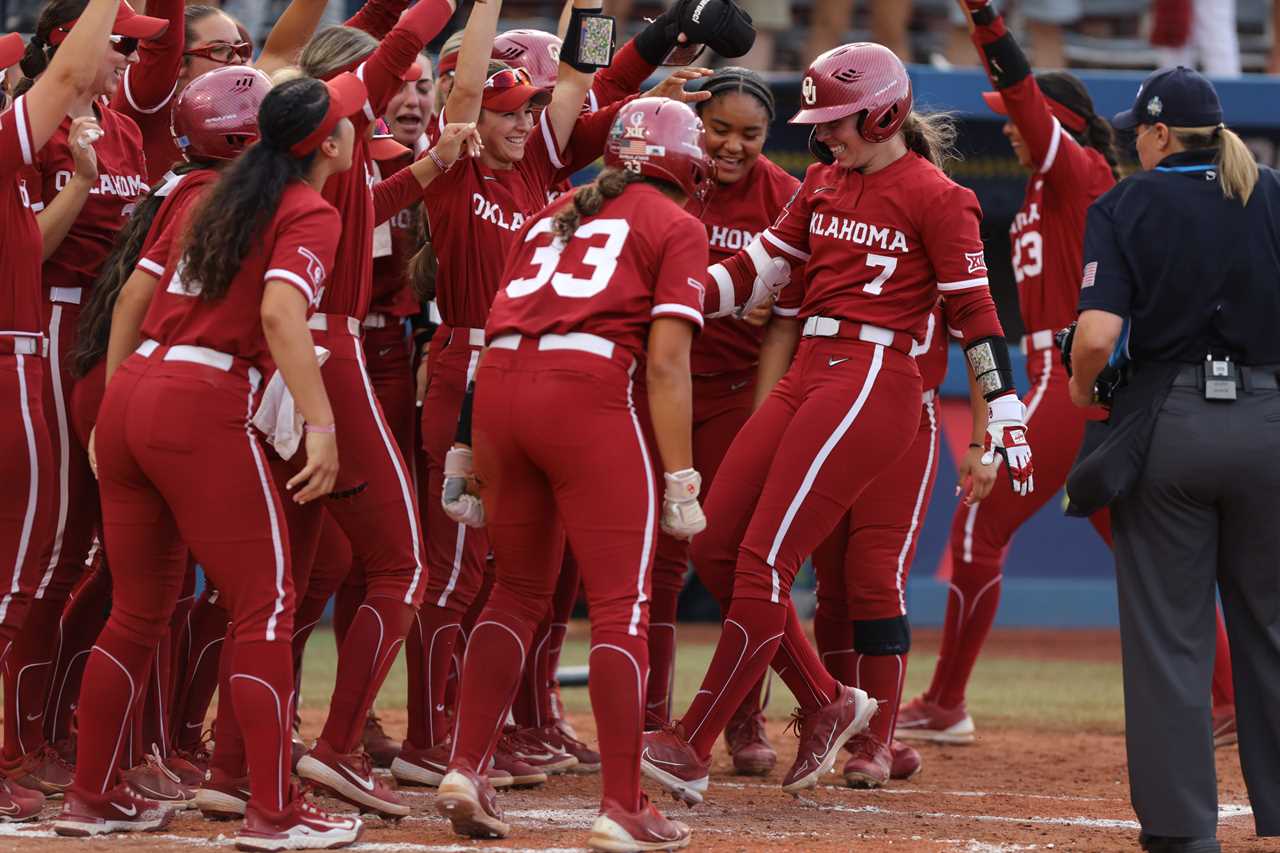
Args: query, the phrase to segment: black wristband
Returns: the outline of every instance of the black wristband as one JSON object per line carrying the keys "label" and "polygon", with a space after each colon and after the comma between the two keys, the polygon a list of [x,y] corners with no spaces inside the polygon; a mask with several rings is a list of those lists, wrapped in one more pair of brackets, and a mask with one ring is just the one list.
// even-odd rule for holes
{"label": "black wristband", "polygon": [[989,402],[1007,393],[1016,391],[1013,380],[1013,370],[1007,343],[1002,337],[989,336],[975,341],[965,347],[966,355],[976,383],[984,398]]}
{"label": "black wristband", "polygon": [[647,64],[654,66],[661,65],[671,51],[677,44],[680,31],[679,22],[680,3],[675,3],[655,19],[647,24],[633,39],[636,50]]}
{"label": "black wristband", "polygon": [[988,26],[994,23],[998,15],[992,3],[988,2],[984,7],[971,13],[974,24],[978,26]]}
{"label": "black wristband", "polygon": [[472,416],[475,387],[474,380],[469,382],[463,399],[455,437],[455,443],[472,446]]}
{"label": "black wristband", "polygon": [[997,89],[1008,89],[1031,75],[1032,70],[1027,58],[1011,34],[1006,33],[993,42],[982,46],[990,76]]}

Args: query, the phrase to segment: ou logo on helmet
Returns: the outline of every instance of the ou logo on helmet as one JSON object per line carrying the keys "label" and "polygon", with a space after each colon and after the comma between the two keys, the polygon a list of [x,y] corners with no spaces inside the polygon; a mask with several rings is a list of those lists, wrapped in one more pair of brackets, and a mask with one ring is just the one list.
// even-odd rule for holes
{"label": "ou logo on helmet", "polygon": [[803,79],[802,86],[802,96],[806,105],[813,106],[817,100],[816,84],[811,76],[807,76]]}

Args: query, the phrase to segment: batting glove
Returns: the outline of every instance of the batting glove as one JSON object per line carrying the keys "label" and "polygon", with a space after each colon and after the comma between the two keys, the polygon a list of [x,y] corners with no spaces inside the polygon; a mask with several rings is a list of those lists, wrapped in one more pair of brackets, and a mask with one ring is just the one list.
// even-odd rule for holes
{"label": "batting glove", "polygon": [[701,487],[701,475],[693,469],[685,469],[672,473],[664,473],[665,489],[661,522],[662,530],[677,539],[688,540],[706,528],[706,518],[698,501]]}
{"label": "batting glove", "polygon": [[1015,493],[1025,497],[1033,491],[1032,451],[1027,439],[1026,408],[1015,394],[1010,393],[990,401],[988,408],[988,418],[982,463],[987,464],[997,461],[997,456],[1007,464],[1012,487]]}
{"label": "batting glove", "polygon": [[456,445],[448,451],[444,465],[444,476],[441,500],[443,510],[449,518],[468,527],[478,528],[485,526],[485,513],[483,504],[479,496],[473,494],[468,490],[474,479],[472,449]]}

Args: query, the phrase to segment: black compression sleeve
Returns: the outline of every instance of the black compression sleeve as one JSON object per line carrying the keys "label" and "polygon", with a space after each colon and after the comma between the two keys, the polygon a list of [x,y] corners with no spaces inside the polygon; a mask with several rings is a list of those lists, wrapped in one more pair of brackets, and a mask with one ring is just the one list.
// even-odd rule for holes
{"label": "black compression sleeve", "polygon": [[472,446],[472,418],[475,384],[474,380],[469,382],[463,400],[457,428],[455,435],[455,443]]}

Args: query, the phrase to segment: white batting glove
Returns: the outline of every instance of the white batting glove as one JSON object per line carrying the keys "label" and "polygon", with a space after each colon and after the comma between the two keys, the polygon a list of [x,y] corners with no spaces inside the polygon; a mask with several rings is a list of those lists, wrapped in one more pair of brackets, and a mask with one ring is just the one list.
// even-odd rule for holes
{"label": "white batting glove", "polygon": [[441,501],[443,510],[451,520],[475,528],[483,527],[485,523],[484,506],[479,496],[472,494],[469,490],[473,481],[473,454],[470,448],[462,446],[454,446],[446,454]]}
{"label": "white batting glove", "polygon": [[661,521],[662,530],[677,539],[688,540],[706,528],[706,518],[698,501],[701,487],[701,475],[693,469],[685,469],[672,473],[664,473],[665,489]]}
{"label": "white batting glove", "polygon": [[1023,496],[1029,495],[1034,489],[1033,478],[1032,451],[1027,439],[1026,408],[1014,393],[1009,393],[990,402],[988,409],[988,421],[984,446],[983,464],[990,464],[998,459],[1006,462],[1014,493]]}
{"label": "white batting glove", "polygon": [[740,318],[750,314],[755,308],[776,297],[779,291],[790,282],[790,266],[788,262],[779,258],[771,258],[763,271],[753,279],[751,295],[737,313]]}

